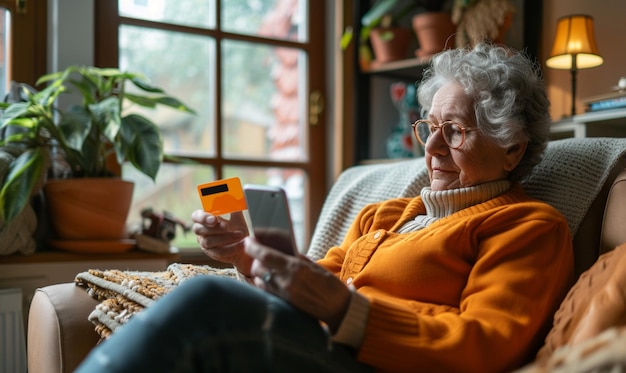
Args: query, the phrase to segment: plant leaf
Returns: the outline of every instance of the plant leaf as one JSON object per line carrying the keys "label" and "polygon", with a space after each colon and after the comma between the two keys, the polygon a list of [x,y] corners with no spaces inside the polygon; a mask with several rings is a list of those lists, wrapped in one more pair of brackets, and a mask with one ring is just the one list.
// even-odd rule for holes
{"label": "plant leaf", "polygon": [[361,17],[361,22],[363,26],[375,26],[379,24],[383,16],[391,12],[400,0],[378,0],[375,4],[371,6],[367,12]]}
{"label": "plant leaf", "polygon": [[74,87],[79,91],[85,105],[89,105],[94,103],[98,101],[97,95],[99,90],[98,81],[97,79],[82,76],[80,80],[71,80],[70,83]]}
{"label": "plant leaf", "polygon": [[0,127],[3,127],[11,122],[14,118],[26,115],[29,111],[30,104],[27,102],[21,102],[13,104],[4,110],[0,119]]}
{"label": "plant leaf", "polygon": [[[24,129],[28,130],[33,135],[35,134],[31,130],[37,127],[38,121],[36,118],[26,117],[20,118],[11,118],[4,122],[3,122],[1,127],[15,127]],[[6,133],[11,134],[14,132],[9,130]]]}
{"label": "plant leaf", "polygon": [[70,74],[79,68],[75,66],[70,66],[65,70],[53,73],[47,74],[42,76],[37,80],[36,85],[38,86],[45,82],[54,81],[53,85],[59,86]]}
{"label": "plant leaf", "polygon": [[36,148],[24,152],[13,161],[10,166],[9,172],[0,190],[0,219],[8,223],[21,213],[24,208],[30,201],[35,186],[38,185],[44,171],[45,160],[44,155],[45,149],[41,148]]}
{"label": "plant leaf", "polygon": [[91,116],[81,107],[78,106],[62,115],[60,122],[58,124],[58,128],[61,133],[66,144],[71,148],[82,153],[83,145],[91,130],[92,123],[91,120]]}
{"label": "plant leaf", "polygon": [[124,98],[129,100],[130,101],[143,107],[151,108],[155,108],[157,104],[156,100],[150,97],[142,95],[138,95],[126,92],[125,91]]}
{"label": "plant leaf", "polygon": [[163,144],[159,129],[156,125],[144,117],[136,114],[132,114],[122,119],[122,124],[120,132],[120,136],[125,139],[126,148],[116,147],[118,158],[118,162],[123,162],[124,158],[129,161],[140,171],[155,181],[159,168],[163,158]]}
{"label": "plant leaf", "polygon": [[340,45],[342,50],[346,50],[348,47],[353,38],[353,34],[354,32],[352,27],[347,25],[342,36],[340,40]]}
{"label": "plant leaf", "polygon": [[106,138],[111,143],[115,142],[116,137],[120,131],[121,123],[120,102],[118,97],[113,96],[107,98],[102,101],[95,104],[89,105],[89,109],[95,122],[93,125],[97,126],[98,130],[103,133]]}
{"label": "plant leaf", "polygon": [[145,81],[136,77],[134,77],[129,80],[134,84],[134,85],[144,91],[154,93],[164,93],[164,90],[160,88],[151,85]]}
{"label": "plant leaf", "polygon": [[179,100],[171,96],[161,96],[154,99],[159,104],[171,107],[177,110],[190,113],[195,114],[195,111],[184,104]]}
{"label": "plant leaf", "polygon": [[107,77],[119,77],[121,78],[133,76],[133,74],[128,74],[122,73],[120,69],[114,68],[103,68],[91,67],[89,73],[91,74],[95,74]]}
{"label": "plant leaf", "polygon": [[158,105],[162,105],[166,106],[171,107],[177,110],[190,113],[195,114],[195,111],[187,106],[179,100],[173,97],[165,95],[155,96],[151,96],[137,95],[130,93],[125,93],[125,98],[141,106],[150,108],[154,108]]}
{"label": "plant leaf", "polygon": [[[38,137],[33,132],[28,130],[23,130],[27,127],[20,127],[16,126],[16,128],[6,132],[3,137],[0,141],[0,147],[9,144],[17,144],[28,145],[37,144]],[[35,121],[32,119],[21,118],[23,119],[17,119],[14,121],[20,121],[24,120]]]}

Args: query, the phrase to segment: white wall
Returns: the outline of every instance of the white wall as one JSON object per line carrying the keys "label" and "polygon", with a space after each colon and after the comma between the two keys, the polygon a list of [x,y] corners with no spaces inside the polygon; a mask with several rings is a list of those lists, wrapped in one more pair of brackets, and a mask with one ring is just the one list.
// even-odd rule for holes
{"label": "white wall", "polygon": [[47,53],[48,61],[47,72],[55,72],[74,64],[89,65],[94,65],[94,0],[48,0],[48,49]]}

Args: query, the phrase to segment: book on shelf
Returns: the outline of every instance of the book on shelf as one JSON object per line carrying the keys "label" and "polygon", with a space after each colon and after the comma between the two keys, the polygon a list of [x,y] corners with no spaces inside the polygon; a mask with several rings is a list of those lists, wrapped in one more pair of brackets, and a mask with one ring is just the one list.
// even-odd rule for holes
{"label": "book on shelf", "polygon": [[581,100],[585,105],[587,112],[594,111],[610,109],[626,107],[626,91],[620,90],[601,95],[589,97]]}

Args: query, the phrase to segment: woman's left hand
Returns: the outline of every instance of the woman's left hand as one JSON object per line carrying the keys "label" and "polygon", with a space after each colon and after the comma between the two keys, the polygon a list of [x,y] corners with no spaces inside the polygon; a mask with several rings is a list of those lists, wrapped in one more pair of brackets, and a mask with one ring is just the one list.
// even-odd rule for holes
{"label": "woman's left hand", "polygon": [[346,285],[331,273],[301,254],[294,256],[285,254],[277,250],[262,244],[256,239],[247,236],[245,244],[245,252],[254,259],[251,269],[255,285],[287,301],[297,308],[321,321],[325,322],[333,332],[337,330],[347,310],[351,296],[350,291]]}

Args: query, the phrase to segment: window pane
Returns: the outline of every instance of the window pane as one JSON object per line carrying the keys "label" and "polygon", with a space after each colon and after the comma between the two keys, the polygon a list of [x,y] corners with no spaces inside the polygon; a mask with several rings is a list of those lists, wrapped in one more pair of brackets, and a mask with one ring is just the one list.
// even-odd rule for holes
{"label": "window pane", "polygon": [[279,186],[285,190],[288,197],[291,217],[293,223],[296,240],[299,249],[302,253],[307,249],[306,245],[308,241],[305,236],[306,232],[305,227],[306,222],[305,217],[306,210],[304,195],[305,185],[307,185],[306,176],[303,170],[290,168],[268,168],[232,166],[224,167],[224,178],[239,177],[243,184],[253,184]]}
{"label": "window pane", "polygon": [[[142,220],[141,211],[145,208],[152,208],[155,213],[162,213],[167,211],[177,218],[189,225],[191,224],[191,213],[202,206],[196,190],[197,185],[216,179],[213,169],[208,166],[163,164],[158,173],[156,183],[144,175],[135,170],[132,166],[125,164],[122,171],[125,179],[134,181],[133,203],[128,218],[128,224],[134,231],[139,230],[142,225],[149,228],[149,221]],[[185,235],[180,226],[176,229],[176,239],[170,244],[179,248],[194,248],[198,247],[195,236],[191,231]]]}
{"label": "window pane", "polygon": [[11,14],[9,10],[0,8],[0,97],[5,97],[9,90],[10,81],[9,77],[10,71],[10,61],[8,57],[10,53],[11,43],[10,45],[11,36],[10,32],[11,28]]}
{"label": "window pane", "polygon": [[196,111],[197,115],[189,115],[165,107],[144,114],[150,116],[161,128],[165,142],[165,152],[181,155],[198,155],[213,156],[215,152],[214,123],[214,108],[215,80],[214,76],[215,56],[215,39],[194,35],[123,25],[120,28],[120,69],[142,73],[153,83],[179,99]]}
{"label": "window pane", "polygon": [[165,22],[183,25],[210,28],[215,28],[215,0],[119,0],[119,14],[125,17],[143,19],[152,21]]}
{"label": "window pane", "polygon": [[[122,171],[125,179],[135,181],[132,206],[128,219],[128,225],[132,231],[139,231],[142,227],[149,228],[149,222],[141,218],[141,211],[146,208],[152,208],[157,214],[166,211],[187,224],[191,224],[190,216],[193,211],[202,207],[196,191],[197,185],[216,180],[214,170],[210,167],[198,165],[185,165],[163,164],[158,173],[156,183],[126,163]],[[307,242],[305,224],[306,208],[304,194],[306,182],[306,174],[300,169],[227,166],[224,170],[224,178],[239,177],[243,184],[254,184],[280,186],[285,189],[289,200],[290,211],[299,250],[305,251]],[[179,226],[176,231],[176,239],[170,244],[181,249],[189,248],[193,249],[199,247],[192,231],[185,235]]]}
{"label": "window pane", "polygon": [[293,161],[302,161],[306,159],[305,149],[307,130],[305,123],[306,103],[305,53],[297,49],[227,40],[223,42],[222,87],[222,127],[223,133],[222,144],[225,157],[239,158],[243,157]]}
{"label": "window pane", "polygon": [[242,0],[223,0],[221,4],[222,20],[222,29],[228,32],[259,36],[276,39],[298,41],[303,42],[307,41],[307,32],[306,17],[304,13],[307,8],[307,0],[258,0],[254,1]]}

